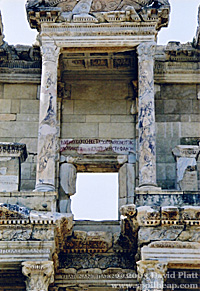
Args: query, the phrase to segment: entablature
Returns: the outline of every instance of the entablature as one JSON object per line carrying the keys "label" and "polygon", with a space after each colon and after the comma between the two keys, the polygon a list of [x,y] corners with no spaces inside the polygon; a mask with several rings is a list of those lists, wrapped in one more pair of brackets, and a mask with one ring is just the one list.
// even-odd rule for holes
{"label": "entablature", "polygon": [[118,23],[125,22],[146,23],[144,24],[153,23],[156,30],[160,30],[161,27],[168,25],[168,22],[170,7],[168,0],[159,0],[155,1],[147,0],[142,0],[138,1],[132,0],[114,0],[116,1],[108,0],[106,1],[102,0],[98,0],[84,1],[86,0],[74,1],[63,0],[51,1],[28,0],[26,6],[29,23],[32,28],[36,28],[41,32],[41,24],[44,23],[81,23],[79,24],[88,23],[95,23],[96,25],[102,23]]}

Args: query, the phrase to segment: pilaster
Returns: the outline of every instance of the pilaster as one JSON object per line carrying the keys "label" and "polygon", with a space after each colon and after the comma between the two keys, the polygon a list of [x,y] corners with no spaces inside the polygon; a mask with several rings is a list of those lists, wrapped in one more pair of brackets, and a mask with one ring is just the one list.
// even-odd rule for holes
{"label": "pilaster", "polygon": [[163,290],[164,278],[165,273],[166,275],[167,269],[167,263],[163,262],[155,261],[138,261],[137,264],[138,277],[140,284],[137,290],[138,291],[161,291]]}
{"label": "pilaster", "polygon": [[59,53],[60,49],[53,43],[48,43],[41,46],[42,60],[42,75],[41,82],[40,105],[39,123],[38,140],[38,153],[37,164],[36,187],[37,191],[55,191],[55,158],[56,154],[57,120],[56,112],[57,100],[57,72]]}
{"label": "pilaster", "polygon": [[26,290],[29,291],[48,291],[49,284],[53,283],[54,281],[54,271],[53,262],[50,261],[42,262],[37,261],[37,262],[32,261],[22,262],[22,272],[24,276],[25,274],[26,280]]}
{"label": "pilaster", "polygon": [[154,64],[155,42],[148,42],[146,43],[142,43],[138,46],[137,50],[138,56],[138,81],[139,97],[138,110],[139,114],[138,119],[139,141],[139,187],[146,186],[156,186],[156,150],[155,127],[155,120],[154,97]]}

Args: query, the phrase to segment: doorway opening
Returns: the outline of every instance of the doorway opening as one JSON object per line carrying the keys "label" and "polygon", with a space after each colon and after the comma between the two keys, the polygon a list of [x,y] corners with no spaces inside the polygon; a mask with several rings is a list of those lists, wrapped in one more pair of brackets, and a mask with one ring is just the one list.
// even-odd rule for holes
{"label": "doorway opening", "polygon": [[94,220],[98,221],[103,220],[118,220],[118,173],[78,173],[77,175],[76,194],[71,197],[72,203],[72,211],[75,220]]}

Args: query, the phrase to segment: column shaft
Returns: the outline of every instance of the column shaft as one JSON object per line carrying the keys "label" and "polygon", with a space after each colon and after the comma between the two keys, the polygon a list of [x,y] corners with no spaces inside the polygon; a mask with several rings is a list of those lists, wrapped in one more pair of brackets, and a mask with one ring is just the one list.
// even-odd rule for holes
{"label": "column shaft", "polygon": [[52,44],[46,44],[41,47],[42,59],[42,75],[41,82],[40,105],[39,121],[38,142],[38,153],[37,164],[36,187],[37,191],[55,191],[55,163],[57,135],[57,72],[59,52],[59,48]]}
{"label": "column shaft", "polygon": [[139,141],[139,187],[144,186],[156,186],[156,151],[155,120],[154,97],[154,61],[155,43],[142,43],[137,47],[138,57],[138,76],[139,90],[138,119]]}

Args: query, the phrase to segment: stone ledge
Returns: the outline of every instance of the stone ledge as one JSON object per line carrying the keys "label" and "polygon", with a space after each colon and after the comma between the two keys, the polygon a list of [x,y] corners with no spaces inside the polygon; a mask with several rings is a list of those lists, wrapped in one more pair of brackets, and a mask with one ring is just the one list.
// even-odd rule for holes
{"label": "stone ledge", "polygon": [[152,243],[151,243],[147,246],[142,247],[141,252],[142,261],[143,260],[158,260],[164,262],[176,264],[176,263],[181,264],[192,264],[196,265],[199,264],[200,260],[200,244],[191,242],[190,243],[186,242],[166,241],[157,241]]}

